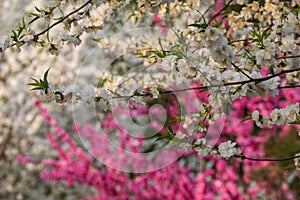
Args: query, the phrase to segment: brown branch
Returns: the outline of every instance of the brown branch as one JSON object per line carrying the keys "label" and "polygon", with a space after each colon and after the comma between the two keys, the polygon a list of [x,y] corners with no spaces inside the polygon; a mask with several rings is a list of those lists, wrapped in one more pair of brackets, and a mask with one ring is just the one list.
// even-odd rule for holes
{"label": "brown branch", "polygon": [[[268,80],[281,75],[294,72],[296,71],[300,71],[300,68],[296,68],[296,69],[287,70],[283,70],[279,73],[271,75],[271,76],[260,78],[256,78],[256,79],[249,77],[249,80],[235,82],[231,82],[225,83],[221,85],[216,85],[204,86],[187,88],[174,90],[170,90],[164,91],[159,93],[159,95],[174,93],[187,91],[194,90],[206,90],[210,88],[222,87],[226,86],[239,85],[243,85],[249,83],[254,82],[257,84]],[[145,96],[143,97],[151,96],[151,94],[149,93],[145,93],[137,95],[132,95],[123,96],[121,95],[111,97],[114,99],[128,98],[131,98],[135,96]],[[284,89],[300,87],[300,85],[294,85],[296,86],[290,85],[292,86],[281,86],[277,88],[280,89]],[[100,99],[97,97],[96,97],[96,98]]]}
{"label": "brown branch", "polygon": [[276,59],[282,59],[295,58],[300,57],[300,55],[292,55],[288,56],[284,56],[276,57]]}
{"label": "brown branch", "polygon": [[170,91],[165,91],[161,94],[164,94],[176,92],[180,92],[192,90],[202,90],[212,88],[220,87],[224,86],[241,85],[253,82],[258,83],[260,83],[268,80],[281,75],[294,72],[296,71],[300,71],[300,68],[296,68],[296,69],[287,70],[283,70],[279,73],[266,77],[253,79],[253,78],[250,80],[241,81],[235,82],[231,82],[225,83],[222,85],[216,85],[204,86],[188,88],[176,90]]}
{"label": "brown branch", "polygon": [[231,44],[239,42],[246,42],[252,40],[252,38],[247,38],[245,39],[233,40],[228,42],[228,44]]}
{"label": "brown branch", "polygon": [[247,157],[244,155],[235,155],[235,157],[240,158],[243,160],[259,161],[267,161],[278,162],[292,160],[296,158],[300,158],[300,155],[290,157],[284,158],[253,158]]}
{"label": "brown branch", "polygon": [[300,87],[300,85],[288,85],[286,86],[280,86],[279,89],[284,89],[295,88]]}
{"label": "brown branch", "polygon": [[208,23],[209,24],[217,17],[230,5],[231,2],[232,4],[233,0],[230,0],[222,9],[212,16],[212,19],[211,17]]}
{"label": "brown branch", "polygon": [[245,76],[250,80],[253,80],[253,78],[252,78],[242,70],[236,65],[232,62],[231,63],[232,65]]}
{"label": "brown branch", "polygon": [[[92,3],[93,0],[88,0],[87,2],[75,10],[71,12],[61,19],[54,23],[50,26],[44,30],[39,33],[38,33],[34,35],[33,34],[33,38],[37,40],[39,36],[43,35],[45,33],[51,29],[55,26],[61,23],[66,19],[77,12],[85,7],[90,3]],[[24,44],[29,41],[20,40],[22,41],[19,41],[18,43],[20,46],[24,45]],[[14,43],[10,45],[6,48],[10,48],[13,47],[17,45],[17,43]],[[35,18],[28,23],[30,24],[37,20],[38,19],[37,17]]]}
{"label": "brown branch", "polygon": [[39,16],[34,17],[30,22],[29,20],[28,25],[32,24],[33,22],[39,19]]}
{"label": "brown branch", "polygon": [[61,19],[50,26],[44,30],[39,33],[38,33],[33,36],[34,38],[38,38],[41,35],[45,33],[55,26],[61,23],[66,19],[72,15],[76,13],[85,7],[93,1],[94,0],[88,0],[87,2],[75,10],[71,12]]}

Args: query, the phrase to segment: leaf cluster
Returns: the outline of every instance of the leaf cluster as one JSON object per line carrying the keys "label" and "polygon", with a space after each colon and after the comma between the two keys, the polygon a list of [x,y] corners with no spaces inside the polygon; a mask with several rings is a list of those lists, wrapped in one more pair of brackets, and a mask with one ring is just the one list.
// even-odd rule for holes
{"label": "leaf cluster", "polygon": [[260,47],[260,48],[264,49],[265,48],[264,41],[269,35],[269,33],[271,29],[271,27],[269,27],[263,30],[264,31],[258,30],[259,31],[251,30],[250,33],[252,36],[251,42],[252,40],[252,42],[256,42]]}
{"label": "leaf cluster", "polygon": [[19,25],[18,29],[16,30],[12,30],[12,34],[11,37],[14,42],[16,42],[17,46],[19,44],[20,47],[22,45],[22,41],[21,41],[22,39],[25,35],[23,31],[26,30],[27,30],[26,24],[24,18],[22,18],[22,22]]}
{"label": "leaf cluster", "polygon": [[34,82],[27,84],[33,86],[35,87],[30,90],[47,90],[45,89],[49,88],[49,84],[47,79],[48,73],[50,69],[49,67],[45,73],[44,72],[43,80],[41,79],[38,80],[34,78],[31,78]]}

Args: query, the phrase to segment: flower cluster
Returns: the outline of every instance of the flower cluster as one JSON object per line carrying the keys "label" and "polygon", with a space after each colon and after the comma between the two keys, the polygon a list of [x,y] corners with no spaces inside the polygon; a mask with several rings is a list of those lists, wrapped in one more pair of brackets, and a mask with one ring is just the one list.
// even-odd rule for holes
{"label": "flower cluster", "polygon": [[299,114],[300,116],[299,109],[299,103],[295,103],[297,104],[293,104],[281,109],[275,109],[271,112],[270,116],[260,116],[260,114],[258,110],[255,110],[252,114],[252,120],[254,120],[255,121],[257,126],[260,127],[269,126],[269,127],[273,125],[273,124],[280,125],[288,124],[293,122],[297,119],[299,119]]}
{"label": "flower cluster", "polygon": [[207,27],[204,34],[204,38],[206,42],[206,48],[210,50],[212,58],[217,62],[219,63],[223,63],[230,66],[233,61],[234,63],[234,53],[232,47],[228,44],[228,40],[221,31],[221,30],[214,27],[208,26],[210,27]]}
{"label": "flower cluster", "polygon": [[46,89],[45,100],[48,101],[54,101],[57,103],[75,103],[79,101],[79,100],[88,104],[92,102],[98,101],[103,102],[107,105],[110,105],[112,99],[112,95],[105,90],[104,89],[100,90],[96,90],[94,86],[90,85],[86,85],[81,89],[79,85],[75,84],[66,86],[66,87],[62,86],[58,89],[55,89],[54,85],[50,82],[49,84],[49,88]]}
{"label": "flower cluster", "polygon": [[197,152],[199,156],[205,156],[212,152],[212,148],[211,146],[206,144],[206,139],[204,138],[200,138],[202,139],[197,139],[197,141],[195,143],[196,146],[195,149]]}
{"label": "flower cluster", "polygon": [[218,150],[220,154],[220,156],[227,159],[231,157],[232,156],[241,154],[241,150],[235,147],[236,145],[236,143],[234,142],[232,143],[231,141],[227,141],[227,142],[222,143],[218,146]]}

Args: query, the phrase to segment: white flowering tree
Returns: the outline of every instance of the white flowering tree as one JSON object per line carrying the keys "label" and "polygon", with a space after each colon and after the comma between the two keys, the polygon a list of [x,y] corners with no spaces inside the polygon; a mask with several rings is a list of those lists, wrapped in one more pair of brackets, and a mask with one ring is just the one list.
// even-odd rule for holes
{"label": "white flowering tree", "polygon": [[[1,56],[1,103],[3,107],[1,118],[5,119],[1,125],[5,130],[0,157],[14,157],[20,154],[36,156],[49,153],[44,145],[46,137],[35,135],[47,129],[42,123],[36,111],[32,111],[34,98],[38,98],[52,111],[56,113],[55,117],[62,127],[70,131],[70,123],[99,125],[99,133],[105,133],[108,137],[88,136],[79,128],[73,139],[78,140],[77,144],[106,166],[121,171],[133,173],[141,173],[159,170],[175,162],[183,162],[201,174],[199,167],[192,165],[194,154],[204,169],[209,168],[215,162],[227,162],[229,167],[236,166],[232,161],[241,162],[239,167],[247,173],[257,167],[270,166],[274,163],[294,162],[293,169],[288,172],[286,183],[281,183],[281,189],[286,192],[288,200],[300,195],[285,188],[292,188],[299,183],[300,154],[299,138],[292,139],[291,148],[274,155],[269,143],[274,140],[279,142],[293,138],[299,134],[300,114],[299,106],[300,96],[299,84],[300,72],[300,0],[273,0],[159,1],[110,1],[88,0],[50,0],[52,1],[24,2],[26,13],[17,26],[3,34],[0,50]],[[31,138],[37,151],[29,151],[26,144]],[[242,183],[237,187],[252,198],[252,191],[245,189]],[[52,127],[57,127],[44,112],[40,111]],[[54,139],[49,136],[53,148],[60,153]],[[263,196],[269,193],[266,188],[257,188]],[[73,143],[61,136],[62,141],[69,145]],[[218,194],[224,199],[236,198]],[[34,165],[30,168],[41,169],[41,165]],[[117,134],[127,134],[125,139]],[[24,198],[24,193],[19,193],[19,198]],[[4,191],[13,190],[12,185]],[[280,198],[281,194],[269,198]],[[31,163],[23,157],[24,163]],[[203,194],[203,199],[211,199]],[[78,196],[83,196],[80,189]]]}

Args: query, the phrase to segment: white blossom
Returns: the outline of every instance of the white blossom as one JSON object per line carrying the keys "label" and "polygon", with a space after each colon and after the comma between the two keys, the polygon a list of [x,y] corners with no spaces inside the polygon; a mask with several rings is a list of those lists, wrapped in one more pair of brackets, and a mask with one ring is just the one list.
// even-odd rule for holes
{"label": "white blossom", "polygon": [[81,89],[79,94],[82,100],[83,101],[87,103],[91,103],[94,99],[95,95],[95,91],[93,86],[91,85],[86,85],[82,90]]}
{"label": "white blossom", "polygon": [[173,55],[169,55],[171,56],[166,56],[163,60],[161,64],[162,67],[167,71],[173,70],[174,68],[177,64],[177,57]]}
{"label": "white blossom", "polygon": [[229,140],[226,142],[221,143],[218,147],[218,152],[219,152],[221,157],[228,159],[233,156],[236,155],[240,154],[241,152],[241,150],[240,149],[235,147],[236,145],[236,143],[234,142],[232,142]]}
{"label": "white blossom", "polygon": [[239,40],[246,39],[246,35],[247,36],[249,31],[246,29],[240,29],[236,30],[233,34],[233,38],[237,40]]}
{"label": "white blossom", "polygon": [[70,84],[72,85],[68,85],[67,87],[61,87],[60,90],[62,91],[63,95],[73,94],[76,95],[80,90],[80,89],[79,85],[75,84]]}
{"label": "white blossom", "polygon": [[[4,54],[4,53],[7,49],[10,44],[10,39],[7,37],[0,37],[0,43],[1,41],[0,46],[0,59]],[[3,38],[3,42],[2,44],[2,40]]]}
{"label": "white blossom", "polygon": [[80,37],[76,37],[71,35],[65,35],[62,37],[62,41],[67,41],[69,43],[73,44],[74,46],[78,46],[81,42],[82,41],[78,38]]}
{"label": "white blossom", "polygon": [[264,65],[265,67],[269,67],[271,63],[274,63],[276,52],[276,44],[268,38],[269,39],[264,40],[264,48],[257,51],[256,52],[255,57],[256,55],[256,64],[260,65]]}
{"label": "white blossom", "polygon": [[268,80],[255,85],[257,88],[256,90],[259,96],[265,97],[268,93],[269,92],[271,92],[271,95],[274,96],[278,95],[279,94],[279,90],[278,88],[280,84],[281,79],[278,76]]}
{"label": "white blossom", "polygon": [[99,97],[101,97],[101,100],[106,101],[110,101],[112,99],[112,95],[111,94],[106,91],[108,90],[104,90],[104,89],[100,91]]}
{"label": "white blossom", "polygon": [[180,140],[183,140],[187,138],[188,137],[184,134],[180,132],[179,132],[176,134],[176,138]]}
{"label": "white blossom", "polygon": [[110,7],[109,3],[105,3],[99,6],[95,9],[90,12],[90,17],[91,15],[90,21],[91,25],[97,27],[101,27],[103,24],[106,18],[110,18],[112,13],[113,12],[111,7]]}
{"label": "white blossom", "polygon": [[222,80],[225,82],[232,82],[240,80],[240,74],[241,73],[237,72],[231,70],[227,70],[223,72],[222,75]]}
{"label": "white blossom", "polygon": [[125,95],[129,96],[133,96],[135,92],[139,92],[137,93],[141,92],[142,86],[142,84],[140,83],[138,83],[133,86],[132,87],[129,92],[124,94]]}
{"label": "white blossom", "polygon": [[195,145],[198,145],[195,148],[195,149],[197,152],[198,156],[205,156],[212,152],[212,148],[211,145],[206,145],[206,139],[204,138],[200,138],[202,139],[197,139],[197,142],[196,140]]}
{"label": "white blossom", "polygon": [[185,150],[186,151],[190,151],[192,149],[192,145],[188,142],[181,142],[179,146]]}
{"label": "white blossom", "polygon": [[207,147],[201,148],[196,148],[196,149],[198,156],[205,156],[211,153],[212,151],[212,149],[206,146]]}
{"label": "white blossom", "polygon": [[197,139],[195,143],[195,145],[201,145],[199,146],[204,145],[206,144],[206,139],[204,138],[199,138],[201,139]]}
{"label": "white blossom", "polygon": [[[300,157],[296,158],[294,158],[294,164],[297,170],[300,170]],[[300,153],[296,153],[298,154],[295,154],[295,156],[300,156]]]}
{"label": "white blossom", "polygon": [[293,52],[295,51],[297,47],[295,43],[294,36],[295,35],[290,35],[282,38],[282,43],[281,48],[280,46],[281,51],[286,52]]}
{"label": "white blossom", "polygon": [[281,109],[276,108],[271,112],[270,117],[268,116],[260,116],[259,111],[255,110],[252,114],[252,120],[255,121],[257,126],[260,127],[268,126],[270,127],[274,124],[279,125],[283,125],[288,124],[295,121],[299,115],[299,103],[295,103],[297,104],[293,104]]}
{"label": "white blossom", "polygon": [[160,94],[157,88],[157,86],[153,86],[151,87],[150,88],[150,92],[153,98],[158,98],[159,94]]}
{"label": "white blossom", "polygon": [[205,31],[206,40],[211,41],[216,41],[222,34],[222,32],[218,29],[214,27],[208,26]]}

